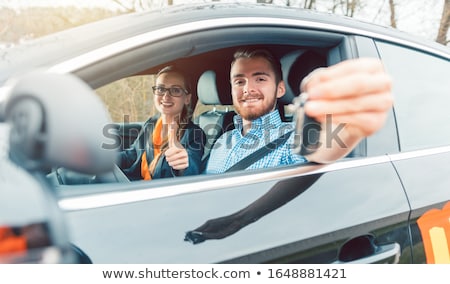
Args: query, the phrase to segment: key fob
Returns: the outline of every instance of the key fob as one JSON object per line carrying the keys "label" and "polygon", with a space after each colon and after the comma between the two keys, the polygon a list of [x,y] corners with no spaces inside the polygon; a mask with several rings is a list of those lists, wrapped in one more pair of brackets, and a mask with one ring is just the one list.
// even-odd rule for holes
{"label": "key fob", "polygon": [[304,111],[304,106],[308,98],[307,93],[303,93],[296,97],[293,101],[293,106],[295,110],[294,115],[295,128],[294,145],[293,151],[297,154],[303,155],[303,156],[314,153],[320,145],[320,140],[321,124],[316,120],[306,115]]}

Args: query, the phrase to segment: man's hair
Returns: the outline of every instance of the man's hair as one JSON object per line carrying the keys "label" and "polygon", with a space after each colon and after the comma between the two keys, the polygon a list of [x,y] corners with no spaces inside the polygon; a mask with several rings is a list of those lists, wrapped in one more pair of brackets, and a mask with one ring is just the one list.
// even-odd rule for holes
{"label": "man's hair", "polygon": [[168,73],[175,73],[179,75],[183,78],[184,87],[190,94],[192,89],[191,88],[190,79],[188,75],[183,71],[174,65],[169,65],[164,67],[156,74],[156,78],[158,78],[161,74]]}
{"label": "man's hair", "polygon": [[275,75],[275,81],[277,85],[282,79],[282,70],[280,61],[275,57],[272,53],[265,49],[238,49],[234,54],[234,60],[232,61],[231,66],[232,67],[236,61],[237,60],[241,58],[258,58],[256,57],[262,58],[268,61],[271,67],[271,68]]}

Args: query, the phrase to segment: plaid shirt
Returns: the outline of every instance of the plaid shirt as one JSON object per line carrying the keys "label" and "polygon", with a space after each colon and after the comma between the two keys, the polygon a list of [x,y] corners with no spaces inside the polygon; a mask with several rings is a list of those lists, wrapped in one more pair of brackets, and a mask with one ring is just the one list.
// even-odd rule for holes
{"label": "plaid shirt", "polygon": [[[243,137],[242,132],[243,126],[242,119],[238,114],[234,118],[235,129],[224,133],[216,142],[211,152],[206,171],[208,174],[224,172],[239,161],[287,132],[293,130],[294,124],[282,122],[278,111],[276,110],[259,118],[252,121],[251,129]],[[304,163],[308,161],[302,156],[292,152],[294,135],[291,135],[287,141],[282,145],[251,165],[246,169],[256,169],[273,167],[298,163]]]}

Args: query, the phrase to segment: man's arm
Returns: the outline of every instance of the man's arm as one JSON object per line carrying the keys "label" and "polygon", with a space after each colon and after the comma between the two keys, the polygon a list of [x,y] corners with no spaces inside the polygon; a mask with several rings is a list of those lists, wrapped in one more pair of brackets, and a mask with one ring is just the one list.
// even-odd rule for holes
{"label": "man's arm", "polygon": [[[320,163],[329,163],[345,156],[364,138],[371,135],[383,127],[389,111],[393,104],[393,98],[391,92],[391,79],[385,72],[380,60],[372,58],[361,58],[344,61],[328,68],[320,68],[313,72],[304,79],[301,85],[301,90],[308,94],[308,100],[305,105],[305,113],[322,124],[322,128],[319,147],[316,152],[305,157],[310,161]],[[330,135],[338,135],[331,138]]]}
{"label": "man's arm", "polygon": [[[301,87],[303,92],[307,92],[310,99],[305,106],[305,113],[322,123],[321,139],[321,145],[317,151],[307,156],[309,161],[321,163],[330,163],[346,155],[364,138],[379,130],[384,124],[387,117],[388,110],[392,107],[393,101],[391,93],[391,80],[384,71],[380,61],[375,59],[356,59],[343,62],[333,66],[315,71],[304,80]],[[287,180],[279,182],[268,192],[246,207],[230,215],[209,220],[199,227],[186,233],[185,240],[197,244],[209,239],[221,239],[231,235],[269,213],[289,202],[310,187],[320,176],[316,174]],[[327,139],[326,134],[331,130],[339,130],[339,140],[335,139],[327,147]],[[304,183],[301,187],[298,179],[301,179]]]}

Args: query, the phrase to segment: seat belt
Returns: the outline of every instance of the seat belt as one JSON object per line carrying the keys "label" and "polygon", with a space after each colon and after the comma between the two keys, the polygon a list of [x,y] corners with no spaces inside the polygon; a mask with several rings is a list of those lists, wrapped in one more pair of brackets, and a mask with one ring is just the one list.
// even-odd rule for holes
{"label": "seat belt", "polygon": [[242,159],[225,171],[225,172],[229,172],[238,170],[242,170],[248,168],[248,167],[264,157],[265,156],[285,143],[292,133],[294,131],[289,131],[275,140],[267,144],[261,148]]}

